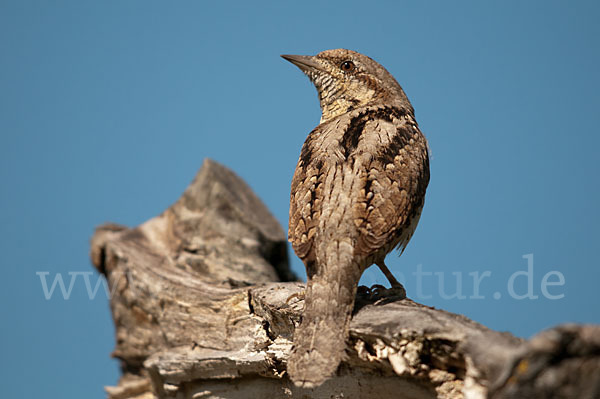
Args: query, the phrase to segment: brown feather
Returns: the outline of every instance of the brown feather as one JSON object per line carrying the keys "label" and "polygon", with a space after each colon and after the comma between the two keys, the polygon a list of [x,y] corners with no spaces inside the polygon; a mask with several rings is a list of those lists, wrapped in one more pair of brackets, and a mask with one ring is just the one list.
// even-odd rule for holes
{"label": "brown feather", "polygon": [[[427,143],[414,118],[413,109],[401,88],[387,71],[368,57],[346,50],[329,50],[314,57],[285,56],[307,73],[318,89],[323,112],[322,123],[309,134],[303,146],[292,182],[290,200],[289,239],[295,252],[305,262],[308,278],[303,319],[294,336],[294,347],[288,360],[288,372],[294,382],[307,387],[318,385],[335,373],[344,356],[350,318],[359,279],[364,270],[374,263],[382,264],[387,253],[397,246],[403,249],[411,238],[420,216],[429,179],[429,160]],[[351,59],[356,67],[346,74],[339,72],[339,63]]]}

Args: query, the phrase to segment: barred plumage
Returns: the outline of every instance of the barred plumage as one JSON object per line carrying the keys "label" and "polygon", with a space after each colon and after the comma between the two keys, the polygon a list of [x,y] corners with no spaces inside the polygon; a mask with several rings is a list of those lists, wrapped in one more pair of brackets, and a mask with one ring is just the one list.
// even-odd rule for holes
{"label": "barred plumage", "polygon": [[310,133],[303,146],[291,186],[289,238],[296,253],[306,264],[308,278],[303,319],[294,336],[294,346],[288,362],[288,372],[295,383],[306,386],[318,385],[335,372],[344,355],[348,326],[360,277],[364,270],[375,263],[382,269],[394,287],[402,288],[384,265],[384,257],[395,247],[404,248],[412,236],[420,216],[429,179],[429,163],[427,143],[416,122],[413,109],[400,86],[386,70],[370,58],[355,52],[340,49],[326,51],[314,56],[282,56],[298,66],[309,76],[317,88],[323,113],[320,125]]}

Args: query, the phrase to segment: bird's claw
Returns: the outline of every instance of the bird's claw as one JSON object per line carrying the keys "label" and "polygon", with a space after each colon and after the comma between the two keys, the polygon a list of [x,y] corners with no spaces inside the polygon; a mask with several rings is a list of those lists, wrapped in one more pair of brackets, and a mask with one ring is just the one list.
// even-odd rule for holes
{"label": "bird's claw", "polygon": [[378,284],[374,284],[370,289],[370,296],[372,300],[378,301],[383,299],[388,300],[392,299],[396,300],[405,299],[406,297],[406,291],[404,287],[400,284],[396,285],[392,285],[392,287],[388,288]]}

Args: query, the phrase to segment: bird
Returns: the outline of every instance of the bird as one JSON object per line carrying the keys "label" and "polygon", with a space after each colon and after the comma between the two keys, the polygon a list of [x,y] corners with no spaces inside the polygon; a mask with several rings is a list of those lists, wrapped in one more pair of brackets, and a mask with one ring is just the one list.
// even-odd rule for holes
{"label": "bird", "polygon": [[385,256],[396,247],[402,252],[414,233],[422,211],[430,175],[428,142],[418,127],[412,106],[403,89],[386,69],[368,56],[346,49],[324,50],[316,55],[281,55],[284,59],[296,65],[311,81],[317,89],[322,114],[319,125],[311,131],[303,144],[291,184],[288,238],[295,252],[305,265],[307,274],[302,318],[294,333],[292,349],[287,362],[288,375],[295,385],[307,388],[317,387],[335,375],[341,362],[345,358],[346,341],[360,277],[367,268],[376,263],[391,284],[391,291],[406,297],[404,289],[385,265]]}

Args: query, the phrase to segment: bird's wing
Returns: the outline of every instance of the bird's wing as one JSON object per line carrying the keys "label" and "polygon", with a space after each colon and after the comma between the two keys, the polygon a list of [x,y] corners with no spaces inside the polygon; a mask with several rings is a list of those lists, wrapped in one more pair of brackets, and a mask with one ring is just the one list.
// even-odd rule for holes
{"label": "bird's wing", "polygon": [[361,134],[362,138],[354,156],[363,164],[359,178],[360,191],[354,209],[355,224],[358,228],[359,233],[355,249],[356,254],[366,257],[383,250],[383,256],[397,245],[405,246],[412,235],[419,217],[424,201],[425,193],[429,180],[429,159],[427,142],[420,130],[412,114],[388,107],[376,114],[365,123]]}
{"label": "bird's wing", "polygon": [[317,228],[321,204],[320,199],[323,186],[323,159],[315,155],[313,138],[320,135],[325,125],[318,125],[309,135],[303,146],[292,181],[290,204],[288,238],[296,254],[303,260],[310,260],[314,255],[312,248],[313,238]]}
{"label": "bird's wing", "polygon": [[314,257],[313,240],[318,228],[323,203],[326,175],[334,169],[333,164],[342,164],[355,171],[353,189],[348,195],[353,204],[353,223],[357,230],[354,252],[363,258],[385,248],[389,251],[394,245],[402,244],[401,239],[410,228],[414,229],[416,223],[411,226],[411,222],[420,213],[429,179],[429,163],[427,143],[417,125],[411,112],[393,107],[385,106],[358,109],[334,121],[320,125],[310,133],[303,146],[292,182],[288,238],[296,254],[304,261],[310,260]]}

